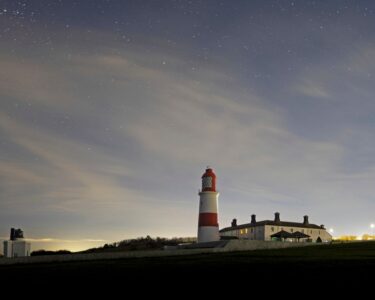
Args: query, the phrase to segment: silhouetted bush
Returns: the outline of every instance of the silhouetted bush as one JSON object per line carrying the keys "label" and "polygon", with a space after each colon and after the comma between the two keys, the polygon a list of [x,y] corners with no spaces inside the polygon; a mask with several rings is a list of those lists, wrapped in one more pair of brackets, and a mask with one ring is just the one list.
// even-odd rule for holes
{"label": "silhouetted bush", "polygon": [[67,250],[50,251],[44,250],[38,250],[31,252],[30,256],[36,256],[53,255],[70,254],[71,254],[71,251]]}
{"label": "silhouetted bush", "polygon": [[105,249],[117,248],[116,247],[116,245],[114,244],[106,244],[102,247]]}
{"label": "silhouetted bush", "polygon": [[163,249],[164,246],[175,246],[182,243],[195,242],[195,239],[191,238],[170,238],[172,239],[157,237],[152,239],[149,235],[145,237],[141,237],[134,239],[123,240],[119,242],[111,244],[106,244],[102,247],[94,248],[83,251],[83,253],[109,252],[118,251],[124,251],[145,250],[152,250]]}

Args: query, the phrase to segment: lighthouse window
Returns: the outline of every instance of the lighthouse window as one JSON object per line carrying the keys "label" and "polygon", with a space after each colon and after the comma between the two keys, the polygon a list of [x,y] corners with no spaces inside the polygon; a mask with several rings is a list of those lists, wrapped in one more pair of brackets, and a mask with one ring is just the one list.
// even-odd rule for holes
{"label": "lighthouse window", "polygon": [[212,177],[204,177],[202,181],[202,186],[204,190],[204,188],[208,188],[212,187]]}

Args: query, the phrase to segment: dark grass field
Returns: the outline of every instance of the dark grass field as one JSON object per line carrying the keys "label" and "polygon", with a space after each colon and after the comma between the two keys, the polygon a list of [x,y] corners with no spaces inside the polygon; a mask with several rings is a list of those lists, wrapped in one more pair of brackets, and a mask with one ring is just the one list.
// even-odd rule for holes
{"label": "dark grass field", "polygon": [[297,286],[313,284],[316,288],[324,286],[335,287],[345,287],[371,284],[375,284],[375,242],[357,242],[351,243],[315,246],[302,248],[207,254],[146,258],[133,258],[113,260],[91,261],[38,264],[4,266],[0,266],[0,276],[6,274],[6,279],[21,277],[42,282],[60,282],[64,280],[87,280],[93,283],[108,283],[125,282],[130,285],[142,282],[148,286],[160,280],[176,280],[180,282],[193,281],[198,284],[208,279],[224,280],[226,286],[233,287],[243,283],[255,285],[267,282],[279,287],[293,285]]}

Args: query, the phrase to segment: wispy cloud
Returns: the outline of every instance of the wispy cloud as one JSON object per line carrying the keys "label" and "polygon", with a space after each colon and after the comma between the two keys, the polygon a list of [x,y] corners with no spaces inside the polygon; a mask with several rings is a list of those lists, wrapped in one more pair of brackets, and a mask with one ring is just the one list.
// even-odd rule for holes
{"label": "wispy cloud", "polygon": [[314,98],[321,98],[326,99],[330,98],[329,92],[327,90],[323,82],[320,81],[304,80],[300,84],[295,87],[296,91],[304,96],[306,96]]}

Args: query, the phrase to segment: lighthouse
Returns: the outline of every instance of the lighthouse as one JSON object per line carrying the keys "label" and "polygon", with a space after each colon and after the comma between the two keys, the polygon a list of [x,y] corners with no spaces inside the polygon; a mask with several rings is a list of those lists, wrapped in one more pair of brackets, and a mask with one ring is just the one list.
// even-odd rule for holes
{"label": "lighthouse", "polygon": [[202,188],[199,194],[200,199],[199,204],[199,211],[198,234],[198,243],[205,242],[217,241],[221,238],[219,237],[218,216],[218,198],[219,194],[216,190],[216,176],[211,167],[207,167],[205,172],[202,176]]}

